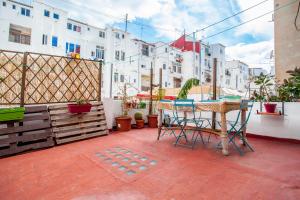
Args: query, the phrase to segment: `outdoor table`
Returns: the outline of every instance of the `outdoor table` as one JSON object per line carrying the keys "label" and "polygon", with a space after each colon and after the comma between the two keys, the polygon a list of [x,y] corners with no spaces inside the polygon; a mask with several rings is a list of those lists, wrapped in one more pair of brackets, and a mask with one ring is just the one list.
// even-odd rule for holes
{"label": "outdoor table", "polygon": [[[228,146],[227,128],[226,115],[228,112],[236,110],[241,110],[241,102],[233,102],[219,101],[215,101],[213,102],[194,102],[196,112],[207,111],[209,111],[213,112],[220,113],[221,117],[221,131],[213,130],[208,130],[215,133],[220,136],[221,140],[222,147],[222,151],[223,155],[229,155]],[[173,107],[173,102],[159,102],[158,105],[159,114],[158,127],[158,137],[160,136],[162,128],[162,110],[175,110],[174,105]],[[244,123],[246,119],[246,115],[247,109],[242,109],[241,118],[241,122]],[[191,108],[186,107],[183,111],[186,112],[191,112]],[[246,125],[243,129],[243,133],[246,139]]]}

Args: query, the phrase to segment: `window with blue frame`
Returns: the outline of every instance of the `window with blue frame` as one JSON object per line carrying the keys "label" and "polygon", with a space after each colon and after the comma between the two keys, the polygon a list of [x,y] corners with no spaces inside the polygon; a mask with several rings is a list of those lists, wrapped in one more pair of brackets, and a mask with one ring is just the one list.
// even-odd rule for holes
{"label": "window with blue frame", "polygon": [[76,31],[77,30],[77,26],[75,24],[73,27],[73,31]]}
{"label": "window with blue frame", "polygon": [[71,23],[67,23],[67,29],[72,30],[72,24]]}
{"label": "window with blue frame", "polygon": [[53,18],[58,20],[59,18],[59,14],[55,13],[53,14]]}
{"label": "window with blue frame", "polygon": [[54,36],[52,36],[52,45],[53,47],[57,47],[58,45],[58,37]]}
{"label": "window with blue frame", "polygon": [[30,14],[30,10],[22,7],[21,10],[21,15],[26,16],[28,16],[29,18]]}
{"label": "window with blue frame", "polygon": [[49,17],[50,17],[50,11],[46,10],[44,10],[44,16]]}
{"label": "window with blue frame", "polygon": [[2,4],[5,8],[6,6],[6,2],[2,2]]}
{"label": "window with blue frame", "polygon": [[75,44],[66,42],[66,53],[73,53],[74,52],[80,54],[80,45]]}
{"label": "window with blue frame", "polygon": [[14,9],[16,9],[16,5],[12,5],[12,9],[16,10]]}

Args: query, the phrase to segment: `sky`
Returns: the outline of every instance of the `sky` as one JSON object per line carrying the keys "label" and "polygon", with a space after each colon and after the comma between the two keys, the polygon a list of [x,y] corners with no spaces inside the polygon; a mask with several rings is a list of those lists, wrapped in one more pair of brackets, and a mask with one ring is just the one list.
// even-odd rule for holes
{"label": "sky", "polygon": [[[78,0],[74,1],[70,0],[45,0],[46,3],[63,9],[69,12],[69,17],[86,22],[89,24],[101,27],[109,25],[123,29],[125,29],[125,15],[128,14],[128,31],[135,37],[150,42],[162,41],[169,42],[179,37],[184,32],[188,34],[200,29],[259,3],[264,0],[161,0]],[[272,21],[272,14],[267,15],[259,19],[252,22],[210,38],[206,39],[207,37],[266,13],[273,10],[274,0],[268,0],[262,4],[217,25],[211,27],[203,31],[199,31],[196,35],[197,39],[202,39],[206,43],[220,43],[226,46],[226,55],[228,60],[238,59],[246,63],[251,67],[262,67],[269,70],[270,54],[274,47],[274,24]]]}

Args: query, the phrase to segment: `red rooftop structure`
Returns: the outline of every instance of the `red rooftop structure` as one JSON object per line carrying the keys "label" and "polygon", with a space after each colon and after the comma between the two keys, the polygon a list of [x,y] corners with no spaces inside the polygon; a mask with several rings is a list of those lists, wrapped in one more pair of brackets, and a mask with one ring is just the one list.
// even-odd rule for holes
{"label": "red rooftop structure", "polygon": [[[182,36],[171,44],[171,46],[175,47],[176,48],[181,49],[183,51],[193,51],[193,41],[188,41],[186,35],[182,35]],[[200,53],[200,42],[198,41],[199,42],[195,42],[195,52]]]}

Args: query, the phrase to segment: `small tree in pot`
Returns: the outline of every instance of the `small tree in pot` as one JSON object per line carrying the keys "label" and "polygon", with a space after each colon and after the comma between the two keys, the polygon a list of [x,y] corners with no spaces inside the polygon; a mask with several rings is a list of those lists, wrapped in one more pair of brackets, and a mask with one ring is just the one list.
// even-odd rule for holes
{"label": "small tree in pot", "polygon": [[144,128],[144,123],[143,114],[140,112],[136,112],[138,113],[135,113],[134,117],[136,122],[136,126],[138,129],[143,128]]}
{"label": "small tree in pot", "polygon": [[275,103],[270,103],[278,101],[278,98],[274,95],[271,94],[272,88],[274,85],[273,76],[268,75],[260,74],[260,76],[256,77],[254,81],[254,82],[258,87],[259,85],[259,92],[258,94],[255,90],[253,94],[254,99],[261,102],[265,102],[264,105],[266,112],[270,113],[274,113],[276,109],[277,104]]}
{"label": "small tree in pot", "polygon": [[122,94],[122,116],[120,116],[115,118],[117,126],[117,130],[120,131],[129,131],[131,128],[131,118],[132,117],[128,116],[128,111],[130,108],[128,106],[127,86],[128,85],[124,84],[124,88],[121,90]]}

